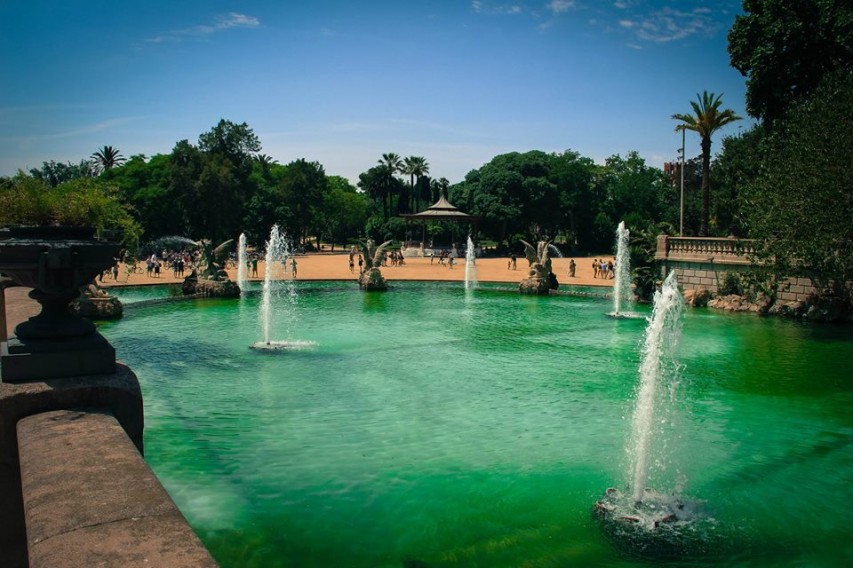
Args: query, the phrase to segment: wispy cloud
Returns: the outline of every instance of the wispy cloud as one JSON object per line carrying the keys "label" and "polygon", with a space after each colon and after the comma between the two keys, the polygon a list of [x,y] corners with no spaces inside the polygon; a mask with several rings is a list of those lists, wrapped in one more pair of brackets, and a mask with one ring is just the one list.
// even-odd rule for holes
{"label": "wispy cloud", "polygon": [[176,43],[191,39],[198,39],[210,36],[217,33],[237,28],[255,28],[260,26],[260,20],[253,16],[232,12],[218,19],[213,24],[203,24],[181,29],[168,31],[153,37],[147,39],[147,43]]}
{"label": "wispy cloud", "polygon": [[472,10],[476,13],[502,15],[513,15],[520,14],[524,11],[521,5],[513,3],[497,3],[486,0],[473,0],[471,4]]}
{"label": "wispy cloud", "polygon": [[576,7],[576,2],[573,0],[553,0],[546,5],[547,9],[556,14],[563,13],[568,11]]}
{"label": "wispy cloud", "polygon": [[141,116],[129,116],[106,120],[78,127],[73,129],[43,134],[22,136],[18,137],[11,136],[7,138],[15,138],[19,140],[28,142],[41,141],[56,140],[77,137],[83,135],[106,131],[119,126],[146,118]]}
{"label": "wispy cloud", "polygon": [[663,43],[680,40],[695,35],[711,36],[722,28],[722,23],[719,19],[715,18],[712,10],[702,7],[691,10],[680,10],[667,7],[644,14],[640,14],[618,20],[619,26],[632,32],[636,38],[644,42]]}

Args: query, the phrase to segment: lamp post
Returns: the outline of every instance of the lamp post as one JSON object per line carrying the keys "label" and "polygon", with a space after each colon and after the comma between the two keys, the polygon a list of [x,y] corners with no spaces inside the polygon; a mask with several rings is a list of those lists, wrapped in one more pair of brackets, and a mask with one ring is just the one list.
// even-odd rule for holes
{"label": "lamp post", "polygon": [[685,128],[683,126],[679,127],[682,133],[682,146],[680,150],[681,157],[680,186],[680,216],[679,237],[683,236],[683,227],[684,205],[684,181],[685,159]]}

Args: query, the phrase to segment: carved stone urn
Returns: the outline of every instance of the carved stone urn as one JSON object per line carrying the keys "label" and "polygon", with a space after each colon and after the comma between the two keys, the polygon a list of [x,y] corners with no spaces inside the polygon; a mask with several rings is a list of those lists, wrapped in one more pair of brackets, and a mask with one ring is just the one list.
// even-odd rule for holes
{"label": "carved stone urn", "polygon": [[90,283],[99,274],[112,265],[120,247],[118,243],[95,238],[93,229],[77,227],[13,227],[0,232],[0,271],[20,285],[33,288],[29,295],[41,304],[42,312],[15,327],[14,336],[0,346],[0,378],[4,382],[17,382],[80,375],[110,373],[115,371],[115,353],[113,347],[97,332],[94,323],[69,311],[69,303],[80,295],[80,288]]}

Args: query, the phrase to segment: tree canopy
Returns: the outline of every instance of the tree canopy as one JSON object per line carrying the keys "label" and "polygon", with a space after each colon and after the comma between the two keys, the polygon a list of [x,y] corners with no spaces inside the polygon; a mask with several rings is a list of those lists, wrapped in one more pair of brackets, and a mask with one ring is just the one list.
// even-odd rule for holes
{"label": "tree canopy", "polygon": [[848,0],[743,0],[744,15],[738,15],[728,35],[728,49],[731,65],[747,78],[746,108],[749,114],[770,123],[783,115],[791,105],[804,100],[816,89],[825,76],[840,70],[853,71],[853,4]]}
{"label": "tree canopy", "polygon": [[762,152],[763,166],[758,174],[744,183],[741,196],[741,209],[751,237],[759,238],[764,245],[759,254],[762,261],[772,267],[777,277],[808,276],[821,289],[828,289],[843,297],[853,278],[853,149],[847,125],[853,124],[853,74],[848,73],[839,77],[828,77],[809,100],[792,108],[768,139]]}

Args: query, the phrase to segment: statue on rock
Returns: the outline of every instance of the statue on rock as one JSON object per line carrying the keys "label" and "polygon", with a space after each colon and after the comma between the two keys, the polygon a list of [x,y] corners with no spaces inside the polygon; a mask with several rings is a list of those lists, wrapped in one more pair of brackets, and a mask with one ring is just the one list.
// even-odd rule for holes
{"label": "statue on rock", "polygon": [[72,301],[69,307],[71,312],[79,315],[88,319],[101,320],[111,320],[120,319],[123,314],[123,306],[117,297],[111,296],[104,290],[100,288],[93,282],[86,287],[80,297]]}
{"label": "statue on rock", "polygon": [[224,268],[229,248],[233,242],[232,238],[215,247],[208,239],[202,239],[195,244],[203,249],[200,264],[202,268],[200,277],[196,269],[185,279],[182,288],[184,295],[197,295],[209,297],[224,297],[228,298],[240,296],[240,288],[236,283],[230,280]]}
{"label": "statue on rock", "polygon": [[233,242],[232,238],[213,248],[212,242],[206,239],[202,239],[196,243],[202,250],[202,256],[200,265],[205,267],[202,271],[202,277],[217,281],[222,280],[227,280],[228,276],[224,268],[227,257],[228,248]]}
{"label": "statue on rock", "polygon": [[364,270],[359,276],[358,282],[361,289],[366,290],[383,291],[387,290],[387,284],[381,273],[380,269],[382,257],[385,248],[393,242],[390,239],[377,247],[372,239],[369,239],[365,242],[360,240],[360,246],[364,260]]}
{"label": "statue on rock", "polygon": [[522,280],[519,285],[519,293],[529,295],[545,295],[549,293],[551,289],[555,289],[559,286],[553,273],[551,267],[551,260],[549,256],[550,241],[539,241],[536,248],[526,241],[520,240],[525,246],[525,255],[529,263],[529,270],[528,277]]}

